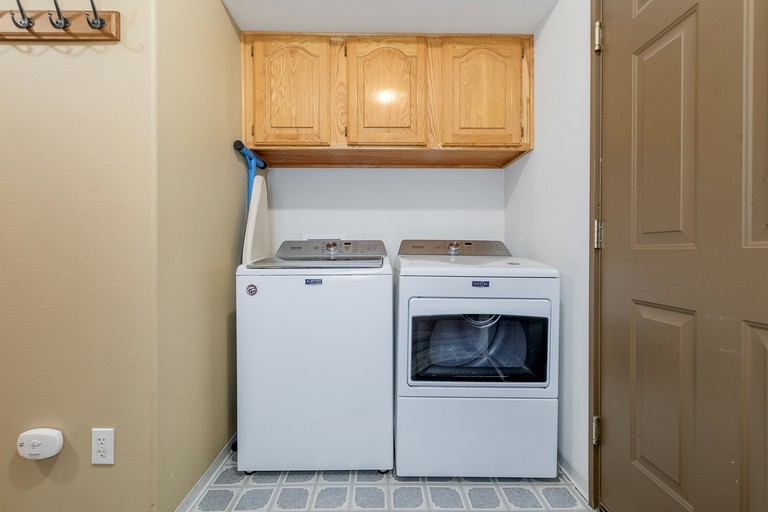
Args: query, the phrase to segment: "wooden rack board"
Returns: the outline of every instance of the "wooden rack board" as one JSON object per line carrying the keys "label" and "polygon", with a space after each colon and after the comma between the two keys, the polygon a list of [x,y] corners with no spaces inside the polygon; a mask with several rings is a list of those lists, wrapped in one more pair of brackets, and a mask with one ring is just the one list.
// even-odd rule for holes
{"label": "wooden rack board", "polygon": [[14,12],[17,22],[20,18],[20,12],[14,11],[0,10],[0,42],[13,41],[116,41],[120,41],[120,13],[116,11],[99,11],[99,16],[108,22],[102,29],[96,30],[90,27],[84,11],[62,11],[64,17],[70,20],[70,25],[64,29],[57,29],[52,26],[48,18],[48,11],[26,11],[27,16],[34,20],[35,24],[28,29],[19,29],[13,23],[10,13]]}

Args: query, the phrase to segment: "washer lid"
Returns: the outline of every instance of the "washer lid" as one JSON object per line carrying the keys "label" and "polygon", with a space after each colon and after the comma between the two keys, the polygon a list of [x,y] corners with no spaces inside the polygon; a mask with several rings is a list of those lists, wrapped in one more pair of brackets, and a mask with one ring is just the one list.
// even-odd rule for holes
{"label": "washer lid", "polygon": [[395,270],[402,276],[436,276],[469,277],[528,277],[559,278],[558,270],[545,264],[531,260],[513,257],[473,256],[446,256],[424,255],[399,255],[394,263]]}

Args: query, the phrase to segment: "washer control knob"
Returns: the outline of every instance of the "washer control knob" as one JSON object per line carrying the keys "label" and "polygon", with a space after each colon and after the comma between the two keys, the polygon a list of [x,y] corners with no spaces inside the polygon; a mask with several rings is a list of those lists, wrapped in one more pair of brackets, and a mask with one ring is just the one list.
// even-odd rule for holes
{"label": "washer control knob", "polygon": [[328,241],[325,246],[326,250],[330,252],[330,253],[334,253],[338,250],[338,246],[337,242],[333,241]]}
{"label": "washer control knob", "polygon": [[460,248],[460,243],[457,241],[453,241],[449,243],[449,251],[451,254],[455,254],[459,252]]}

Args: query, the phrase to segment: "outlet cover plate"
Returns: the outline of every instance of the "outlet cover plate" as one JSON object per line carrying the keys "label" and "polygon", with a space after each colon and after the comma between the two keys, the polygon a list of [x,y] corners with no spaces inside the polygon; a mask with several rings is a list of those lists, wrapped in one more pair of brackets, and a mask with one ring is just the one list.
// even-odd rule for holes
{"label": "outlet cover plate", "polygon": [[114,428],[92,428],[92,451],[91,464],[114,464]]}

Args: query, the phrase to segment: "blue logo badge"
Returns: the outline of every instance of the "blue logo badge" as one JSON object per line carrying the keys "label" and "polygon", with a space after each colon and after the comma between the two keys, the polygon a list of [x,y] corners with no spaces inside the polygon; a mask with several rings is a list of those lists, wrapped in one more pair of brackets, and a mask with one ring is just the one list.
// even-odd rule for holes
{"label": "blue logo badge", "polygon": [[305,285],[322,285],[323,281],[322,279],[305,279]]}
{"label": "blue logo badge", "polygon": [[472,281],[472,287],[476,287],[487,288],[490,286],[490,282],[488,281]]}

